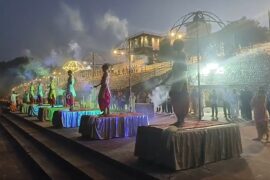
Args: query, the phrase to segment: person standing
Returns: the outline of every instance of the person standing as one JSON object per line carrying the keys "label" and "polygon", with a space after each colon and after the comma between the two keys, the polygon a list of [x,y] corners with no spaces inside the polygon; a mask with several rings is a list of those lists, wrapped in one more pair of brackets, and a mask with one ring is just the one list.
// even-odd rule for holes
{"label": "person standing", "polygon": [[241,114],[242,118],[244,118],[246,120],[252,120],[252,110],[250,104],[252,98],[252,94],[246,87],[243,92],[242,90],[242,92],[240,97],[241,103]]}
{"label": "person standing", "polygon": [[191,102],[192,110],[194,115],[198,115],[198,97],[199,99],[198,95],[198,91],[196,87],[194,87],[191,92]]}
{"label": "person standing", "polygon": [[29,90],[30,104],[34,104],[35,100],[34,86],[33,83],[31,83],[29,89]]}
{"label": "person standing", "polygon": [[93,87],[96,87],[101,86],[100,89],[98,96],[98,101],[101,112],[102,110],[102,115],[109,115],[110,113],[110,101],[111,95],[109,87],[109,72],[108,74],[109,68],[109,64],[105,63],[107,64],[103,64],[102,68],[103,72],[103,75],[100,84],[99,84]]}
{"label": "person standing", "polygon": [[169,96],[167,102],[168,113],[171,114],[173,113],[173,110],[171,102],[171,98]]}
{"label": "person standing", "polygon": [[17,110],[17,96],[18,96],[15,91],[12,91],[12,93],[10,97],[10,103],[11,101],[10,109],[13,113],[14,112]]}
{"label": "person standing", "polygon": [[131,108],[130,106],[130,111],[133,112],[137,111],[135,109],[135,107],[136,97],[134,93],[135,92],[131,92],[130,101],[129,99],[130,104]]}
{"label": "person standing", "polygon": [[251,102],[251,106],[254,111],[254,118],[256,126],[258,137],[252,140],[255,140],[260,141],[263,137],[265,134],[267,142],[269,137],[268,130],[268,115],[266,107],[267,100],[266,94],[263,88],[261,87],[260,87],[256,95],[252,98]]}
{"label": "person standing", "polygon": [[[164,57],[168,56],[172,58],[173,62],[173,64],[172,69],[168,75],[159,85],[164,85],[165,83],[169,83],[170,85],[169,96],[171,98],[171,102],[173,109],[175,116],[176,114],[177,121],[171,125],[178,127],[179,127],[183,126],[186,116],[188,115],[190,103],[189,100],[189,94],[187,86],[187,69],[186,56],[184,52],[183,53],[184,46],[184,42],[181,40],[176,40],[174,41],[172,46],[170,46],[170,42],[166,40],[165,39],[162,43],[161,41],[160,55]],[[171,57],[172,55],[174,53],[173,57]]]}
{"label": "person standing", "polygon": [[28,104],[30,101],[29,94],[25,89],[23,96],[23,103]]}
{"label": "person standing", "polygon": [[218,118],[218,101],[217,103],[218,99],[217,94],[215,90],[216,89],[213,89],[210,95],[210,99],[212,112],[212,118],[214,119],[215,116],[216,118],[217,120]]}
{"label": "person standing", "polygon": [[37,103],[40,105],[42,105],[43,101],[43,87],[41,81],[39,81],[37,89]]}
{"label": "person standing", "polygon": [[236,89],[233,89],[233,93],[231,95],[231,100],[230,104],[231,110],[231,115],[233,119],[237,119],[239,116],[239,99]]}
{"label": "person standing", "polygon": [[55,84],[54,79],[53,77],[50,77],[49,91],[48,96],[48,101],[51,106],[54,107],[56,100],[56,88]]}
{"label": "person standing", "polygon": [[226,119],[227,121],[229,117],[230,119],[231,117],[230,104],[230,100],[231,96],[228,92],[226,88],[225,87],[222,98],[223,102],[223,109],[224,115]]}
{"label": "person standing", "polygon": [[70,111],[73,111],[74,109],[74,99],[76,96],[75,87],[74,89],[75,80],[71,70],[68,70],[67,74],[68,73],[67,87],[66,92],[66,104],[70,107]]}

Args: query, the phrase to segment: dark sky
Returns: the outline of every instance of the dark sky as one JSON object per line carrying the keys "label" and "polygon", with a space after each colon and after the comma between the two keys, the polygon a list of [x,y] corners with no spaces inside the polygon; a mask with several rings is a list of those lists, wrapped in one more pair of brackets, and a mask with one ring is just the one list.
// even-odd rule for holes
{"label": "dark sky", "polygon": [[213,12],[226,22],[239,19],[244,16],[258,20],[263,26],[267,26],[267,11],[270,6],[270,0],[184,0],[85,0],[10,0],[0,0],[0,61],[12,59],[17,56],[29,54],[40,57],[45,57],[52,52],[62,52],[69,51],[72,47],[80,49],[80,53],[84,54],[89,51],[108,51],[114,45],[129,34],[133,34],[142,31],[161,33],[167,32],[177,19],[191,11],[204,10]]}

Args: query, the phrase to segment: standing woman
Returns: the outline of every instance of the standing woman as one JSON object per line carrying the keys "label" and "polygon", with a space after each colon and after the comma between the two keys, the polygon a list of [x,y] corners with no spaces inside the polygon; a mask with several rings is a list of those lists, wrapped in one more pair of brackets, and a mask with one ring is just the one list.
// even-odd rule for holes
{"label": "standing woman", "polygon": [[178,127],[183,125],[189,110],[189,95],[187,85],[187,70],[186,57],[184,51],[183,53],[184,43],[182,40],[175,40],[172,47],[171,48],[170,41],[168,40],[163,40],[165,41],[161,44],[160,51],[160,55],[165,59],[169,59],[173,60],[173,64],[172,69],[169,73],[167,77],[162,81],[160,85],[169,84],[170,84],[171,87],[169,93],[173,110],[177,118],[177,122],[171,125],[174,125]]}
{"label": "standing woman", "polygon": [[39,81],[37,89],[37,103],[40,105],[42,105],[43,101],[43,87],[41,81]]}
{"label": "standing woman", "polygon": [[54,79],[53,77],[50,77],[49,91],[48,96],[48,101],[51,106],[54,107],[56,99],[56,89]]}
{"label": "standing woman", "polygon": [[101,112],[102,110],[102,115],[106,115],[110,114],[110,101],[111,95],[109,87],[109,72],[108,74],[109,67],[109,63],[108,65],[107,63],[102,66],[103,74],[100,84],[94,86],[95,88],[99,86],[101,86],[100,89],[98,96],[98,101]]}
{"label": "standing woman", "polygon": [[30,104],[34,104],[35,102],[35,98],[34,87],[33,83],[31,83],[29,89],[29,90]]}
{"label": "standing woman", "polygon": [[71,70],[68,71],[68,77],[69,75],[67,83],[66,99],[66,103],[69,107],[70,105],[70,111],[73,111],[74,105],[74,99],[76,96],[75,87],[74,89],[75,80]]}
{"label": "standing woman", "polygon": [[268,142],[268,136],[269,138],[268,131],[268,115],[266,106],[267,102],[267,99],[266,94],[263,88],[261,87],[260,87],[256,95],[252,98],[251,102],[251,106],[254,111],[254,119],[256,124],[257,134],[258,132],[258,137],[254,139],[260,141],[263,137],[265,135]]}

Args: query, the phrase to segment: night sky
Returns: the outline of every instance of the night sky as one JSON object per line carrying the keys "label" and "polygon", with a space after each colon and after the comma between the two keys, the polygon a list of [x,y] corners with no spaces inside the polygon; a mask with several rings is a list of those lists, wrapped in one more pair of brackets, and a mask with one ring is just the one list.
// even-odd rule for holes
{"label": "night sky", "polygon": [[58,52],[68,51],[71,43],[80,45],[80,54],[83,55],[90,51],[94,51],[101,52],[110,50],[113,46],[128,35],[143,31],[159,33],[166,33],[178,18],[192,11],[203,10],[210,11],[216,14],[225,22],[239,19],[244,16],[258,20],[262,26],[268,26],[267,13],[269,7],[270,10],[270,1],[268,0],[201,0],[97,0],[68,0],[64,1],[52,0],[0,0],[0,61],[7,60],[23,55],[29,55],[41,57],[45,57],[53,51]]}

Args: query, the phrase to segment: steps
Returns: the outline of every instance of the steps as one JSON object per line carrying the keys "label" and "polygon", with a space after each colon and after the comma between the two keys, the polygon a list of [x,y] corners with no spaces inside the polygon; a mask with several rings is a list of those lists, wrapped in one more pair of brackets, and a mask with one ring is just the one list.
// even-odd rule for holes
{"label": "steps", "polygon": [[111,160],[107,157],[104,157],[97,153],[70,140],[37,125],[22,118],[16,117],[16,115],[10,114],[3,114],[0,123],[7,131],[33,160],[47,176],[47,178],[56,179],[152,179],[154,178],[145,174],[124,166]]}

